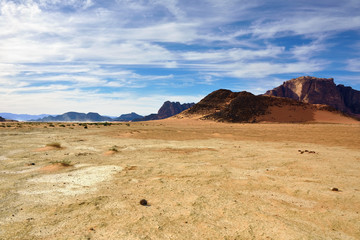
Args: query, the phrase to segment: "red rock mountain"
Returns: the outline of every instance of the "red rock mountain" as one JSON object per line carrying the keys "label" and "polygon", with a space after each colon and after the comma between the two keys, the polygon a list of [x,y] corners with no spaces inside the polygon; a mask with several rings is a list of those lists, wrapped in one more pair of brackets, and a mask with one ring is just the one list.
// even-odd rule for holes
{"label": "red rock mountain", "polygon": [[175,115],[189,108],[195,104],[193,103],[187,103],[181,104],[178,102],[174,102],[166,101],[158,111],[158,119],[164,119]]}
{"label": "red rock mountain", "polygon": [[229,90],[221,89],[209,94],[194,106],[175,116],[177,118],[191,118],[207,120],[212,120],[224,122],[243,122],[247,123],[262,122],[334,122],[351,123],[358,122],[354,119],[346,116],[332,107],[325,105],[315,105],[295,100],[290,98],[286,98],[270,96],[256,96],[248,92],[233,92]]}
{"label": "red rock mountain", "polygon": [[325,79],[327,78],[319,78],[307,76],[303,76],[298,78],[289,80],[285,82],[281,85],[277,87],[272,90],[267,91],[264,95],[282,97],[291,98],[300,101],[313,104],[323,104],[331,106],[338,110],[355,116],[360,117],[360,91],[355,90],[350,87],[346,87],[343,85],[335,85],[333,78]]}

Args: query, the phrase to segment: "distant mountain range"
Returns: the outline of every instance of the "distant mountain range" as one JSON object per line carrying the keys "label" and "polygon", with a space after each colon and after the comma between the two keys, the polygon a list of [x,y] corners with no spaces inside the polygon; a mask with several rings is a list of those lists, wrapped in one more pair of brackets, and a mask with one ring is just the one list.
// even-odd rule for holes
{"label": "distant mountain range", "polygon": [[68,112],[61,115],[53,116],[49,116],[39,119],[38,119],[34,121],[45,122],[65,122],[70,121],[89,122],[98,122],[113,121],[113,119],[109,117],[105,117],[98,114],[99,113],[94,113],[90,112],[86,114],[84,113],[72,112]]}
{"label": "distant mountain range", "polygon": [[17,114],[2,112],[4,113],[0,113],[0,117],[1,116],[6,119],[9,119],[21,121],[27,121],[35,119],[37,119],[49,116],[51,115],[47,114],[34,115],[26,114]]}
{"label": "distant mountain range", "polygon": [[[118,117],[114,118],[103,116],[97,113],[92,112],[88,113],[69,112],[56,116],[46,115],[37,119],[29,117],[30,116],[37,116],[35,115],[26,115],[31,119],[27,119],[28,121],[49,122],[66,122],[70,121],[79,122],[102,122],[119,121],[123,122],[136,121],[145,121],[162,119],[173,116],[194,105],[194,103],[181,104],[178,102],[174,102],[166,101],[159,110],[157,114],[152,114],[145,117],[134,112],[127,114],[123,114]],[[8,114],[7,116],[14,116],[17,114],[11,114],[13,115]],[[25,114],[21,115],[25,116]]]}

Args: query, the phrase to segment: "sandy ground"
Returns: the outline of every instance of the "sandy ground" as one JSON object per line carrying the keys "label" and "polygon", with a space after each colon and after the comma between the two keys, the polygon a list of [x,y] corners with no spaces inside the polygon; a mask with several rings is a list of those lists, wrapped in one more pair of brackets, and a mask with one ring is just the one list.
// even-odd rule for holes
{"label": "sandy ground", "polygon": [[[360,239],[360,124],[230,124],[169,119],[164,121],[110,125],[87,125],[87,129],[78,124],[55,124],[54,128],[47,124],[7,123],[0,128],[0,239]],[[60,143],[62,148],[50,148],[46,146],[52,143]],[[148,206],[139,205],[141,199],[148,200]],[[331,191],[334,187],[340,191]]]}

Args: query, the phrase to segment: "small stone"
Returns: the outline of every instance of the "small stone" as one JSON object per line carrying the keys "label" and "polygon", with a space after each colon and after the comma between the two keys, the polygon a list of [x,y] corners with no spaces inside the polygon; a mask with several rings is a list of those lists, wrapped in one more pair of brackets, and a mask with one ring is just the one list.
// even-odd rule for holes
{"label": "small stone", "polygon": [[147,200],[143,199],[141,201],[140,199],[140,204],[144,206],[147,206],[148,205]]}
{"label": "small stone", "polygon": [[339,189],[334,187],[334,188],[331,189],[331,191],[337,191],[335,192],[339,191]]}

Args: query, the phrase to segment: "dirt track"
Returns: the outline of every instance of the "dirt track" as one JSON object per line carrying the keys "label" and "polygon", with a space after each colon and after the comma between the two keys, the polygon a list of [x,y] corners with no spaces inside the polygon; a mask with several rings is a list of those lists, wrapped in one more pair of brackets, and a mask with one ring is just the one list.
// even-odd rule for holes
{"label": "dirt track", "polygon": [[[0,148],[0,239],[360,239],[360,125],[324,124],[226,124],[198,121],[168,120],[159,122],[134,123],[108,126],[88,125],[88,130],[77,124],[61,127],[59,123],[52,127],[47,124],[36,125],[11,123],[12,127],[0,128],[1,143]],[[60,143],[62,148],[46,148],[49,143]],[[150,206],[143,206],[138,203],[144,197]],[[336,187],[340,191],[331,191]]]}

